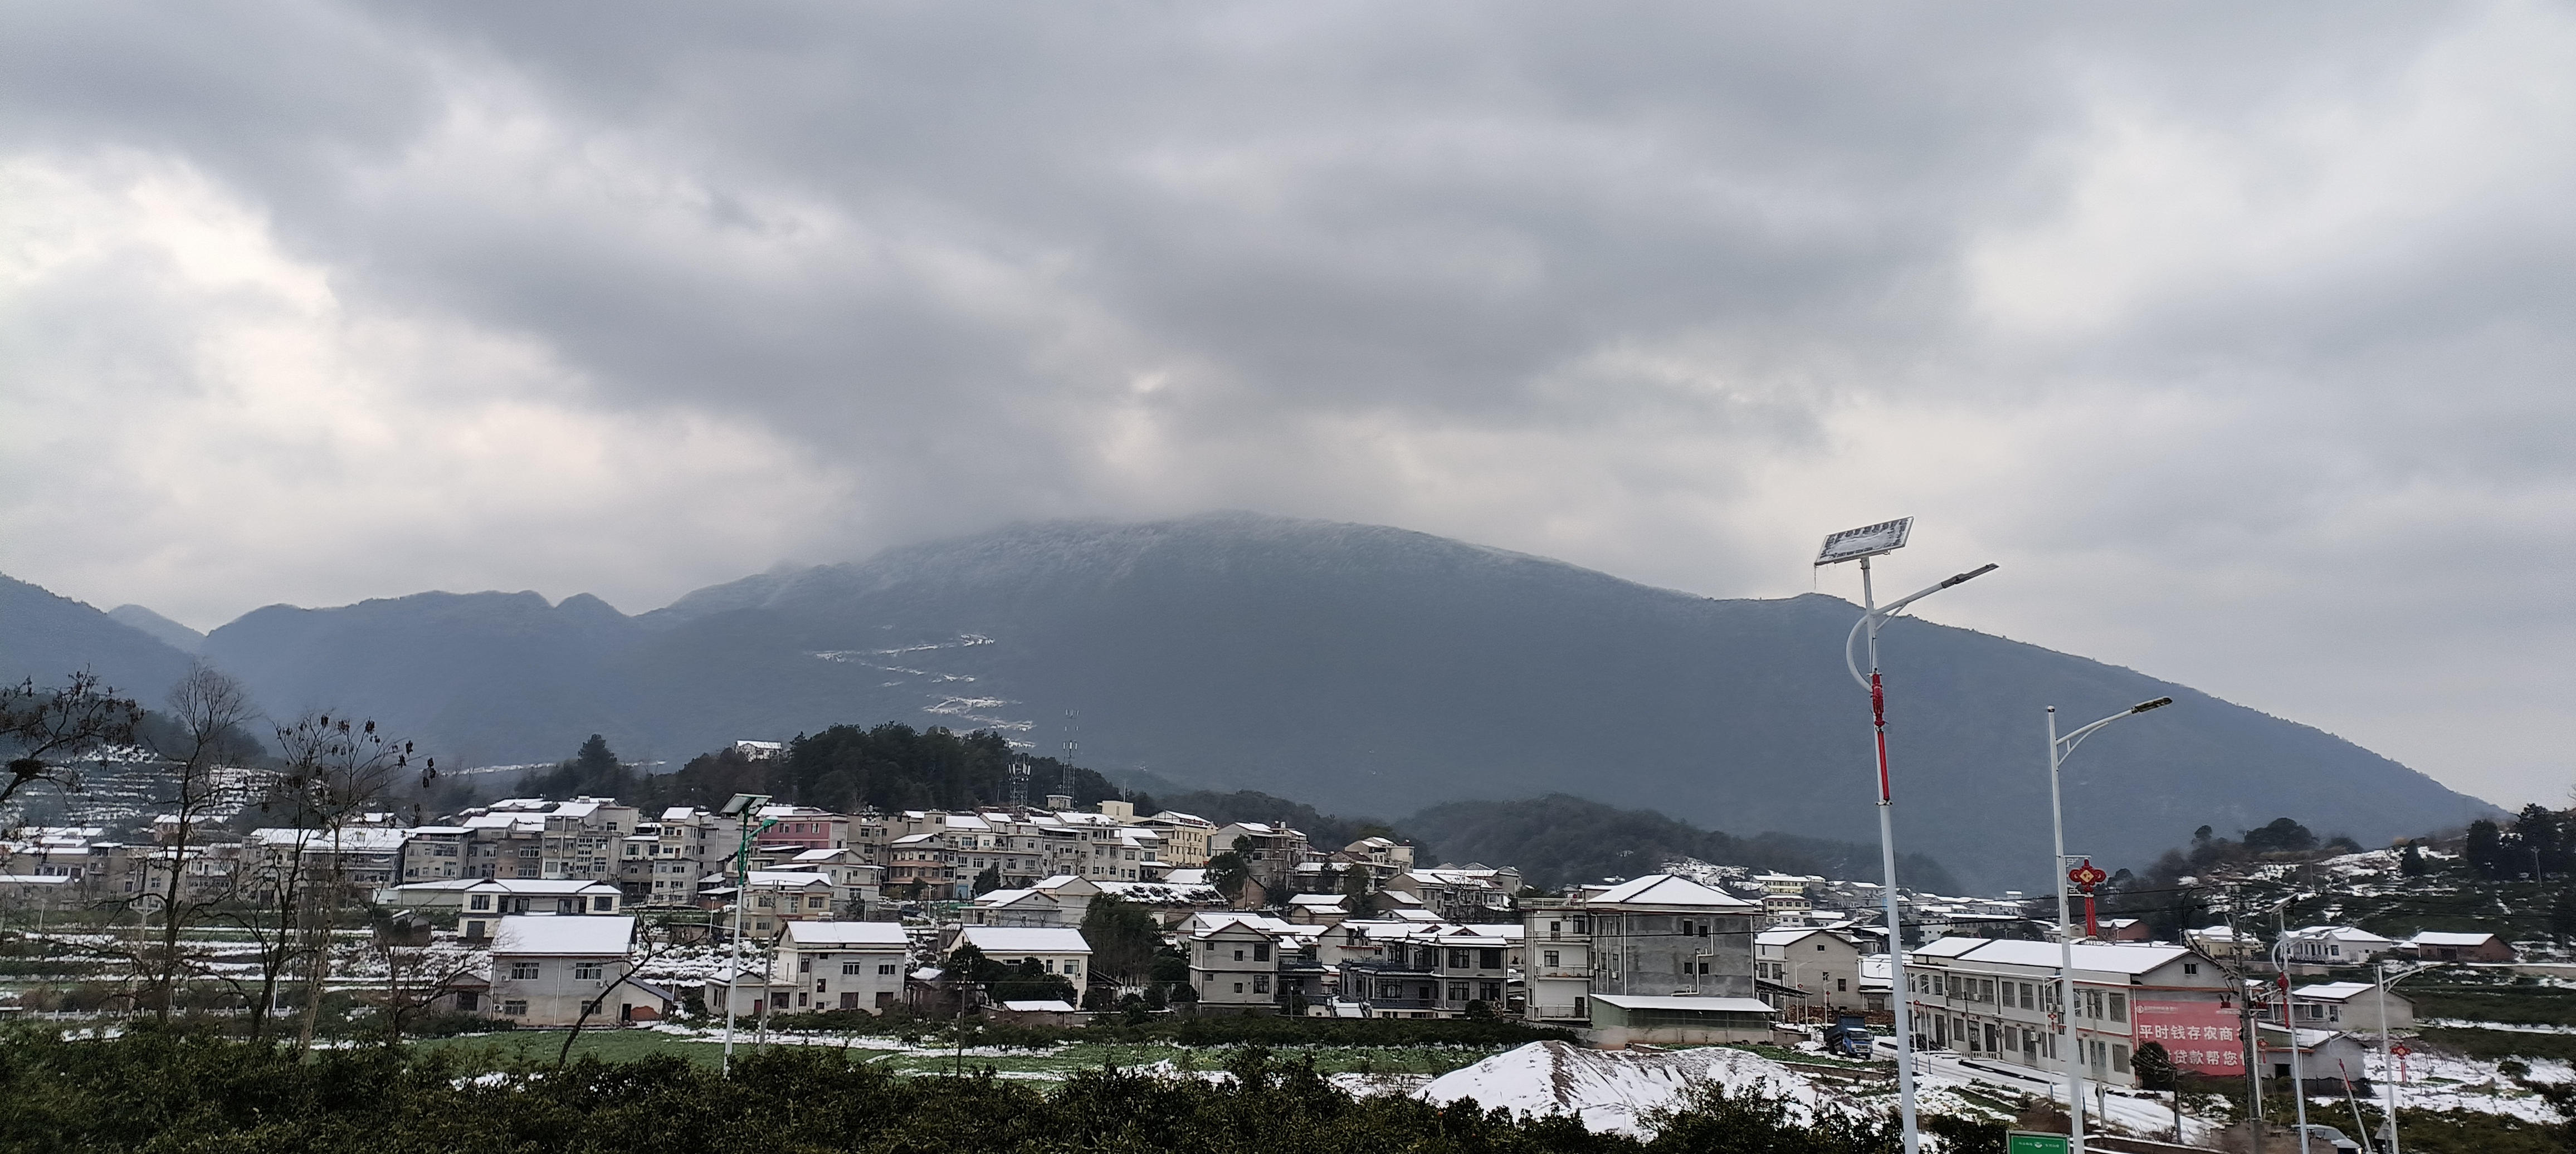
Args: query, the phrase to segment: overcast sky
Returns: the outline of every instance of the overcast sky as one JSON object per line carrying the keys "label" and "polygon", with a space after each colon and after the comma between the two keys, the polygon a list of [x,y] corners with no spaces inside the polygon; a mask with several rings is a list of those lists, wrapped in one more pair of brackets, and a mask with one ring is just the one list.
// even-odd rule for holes
{"label": "overcast sky", "polygon": [[2562,4],[1335,4],[163,4],[12,0],[0,42],[0,570],[104,607],[138,601],[203,629],[264,603],[334,604],[431,588],[595,592],[632,613],[743,573],[1046,516],[1151,517],[1225,507],[1409,526],[1722,597],[1856,592],[1856,574],[1806,566],[1823,532],[1903,514],[1921,521],[1887,581],[1909,588],[1988,559],[2005,569],[1939,600],[1927,615],[2133,666],[2340,733],[2497,802],[2566,801],[2576,625],[2576,10]]}

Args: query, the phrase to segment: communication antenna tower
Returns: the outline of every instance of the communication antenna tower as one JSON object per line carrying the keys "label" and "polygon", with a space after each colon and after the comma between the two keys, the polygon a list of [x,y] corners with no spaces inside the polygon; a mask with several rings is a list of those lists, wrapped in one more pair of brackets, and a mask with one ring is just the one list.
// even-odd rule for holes
{"label": "communication antenna tower", "polygon": [[1060,765],[1059,790],[1068,794],[1072,791],[1070,775],[1080,748],[1079,739],[1078,710],[1068,708],[1065,712],[1067,737],[1062,744],[1063,756]]}
{"label": "communication antenna tower", "polygon": [[1009,785],[1009,804],[1016,808],[1026,808],[1028,801],[1028,789],[1032,771],[1026,755],[1016,756],[1008,769]]}

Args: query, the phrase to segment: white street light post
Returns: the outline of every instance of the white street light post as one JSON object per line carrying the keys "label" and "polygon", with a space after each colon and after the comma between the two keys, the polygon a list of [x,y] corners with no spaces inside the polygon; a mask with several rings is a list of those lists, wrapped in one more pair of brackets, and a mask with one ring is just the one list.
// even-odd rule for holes
{"label": "white street light post", "polygon": [[[1915,601],[1997,569],[1994,563],[1951,577],[1881,608],[1875,604],[1870,559],[1905,546],[1913,518],[1907,517],[1828,535],[1814,564],[1819,567],[1857,559],[1862,576],[1865,613],[1847,637],[1845,649],[1847,669],[1871,698],[1887,934],[1903,1154],[1919,1154],[1920,1147],[1913,1072],[1910,997],[1904,967],[1899,894],[1892,826],[1892,802],[1886,746],[1884,695],[1877,650],[1880,626]],[[1866,633],[1869,672],[1865,678],[1853,660],[1852,644]]]}
{"label": "white street light post", "polygon": [[2058,937],[2061,945],[2060,1012],[2064,1041],[2061,1050],[2065,1071],[2070,1117],[2070,1153],[2081,1154],[2085,1152],[2082,1062],[2084,1046],[2078,1031],[2073,979],[2072,934],[2065,871],[2068,858],[2065,846],[2060,779],[2061,762],[2092,734],[2115,721],[2140,714],[2174,703],[2171,697],[2160,697],[2088,724],[2062,737],[2057,734],[2055,706],[2046,707],[2055,862],[2052,872],[2057,895]]}
{"label": "white street light post", "polygon": [[2388,1154],[2400,1154],[2398,1114],[2399,1103],[2393,1035],[2389,1022],[2386,995],[2389,986],[2429,970],[2419,968],[2400,975],[2392,981],[2388,976],[2388,959],[2381,958],[2376,968],[2379,1029],[2387,1098],[2385,1125],[2388,1133]]}

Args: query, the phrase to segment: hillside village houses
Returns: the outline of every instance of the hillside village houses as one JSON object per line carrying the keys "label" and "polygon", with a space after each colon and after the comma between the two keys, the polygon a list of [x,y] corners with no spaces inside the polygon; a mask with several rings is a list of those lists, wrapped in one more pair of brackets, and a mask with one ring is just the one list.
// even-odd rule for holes
{"label": "hillside village houses", "polygon": [[[1148,911],[1170,957],[1187,959],[1184,989],[1152,988],[1186,1013],[1424,1019],[1496,1015],[1576,1029],[1601,1046],[1771,1040],[1775,1027],[1857,1013],[1884,1024],[1892,995],[1910,999],[1920,1044],[1991,1062],[2044,1069],[2071,1043],[2094,1078],[2127,1086],[2136,1047],[2157,1040],[2187,1070],[2242,1073],[2244,988],[2218,962],[2261,969],[2271,943],[2212,926],[2157,944],[2142,921],[2105,919],[2102,939],[2075,947],[2078,1006],[2072,1043],[2051,1029],[2058,951],[2012,900],[1909,896],[1908,990],[1891,991],[1873,884],[1682,862],[1682,870],[1534,894],[1511,865],[1431,865],[1401,840],[1371,835],[1332,849],[1283,821],[1227,822],[1108,800],[1083,810],[1058,794],[1046,806],[835,812],[770,804],[745,850],[742,819],[691,806],[644,814],[611,798],[508,798],[417,827],[372,814],[331,831],[271,829],[195,838],[181,861],[191,894],[273,895],[290,875],[428,918],[482,965],[447,984],[443,1006],[532,1026],[656,1021],[684,1006],[741,1013],[950,1011],[984,1004],[941,966],[959,945],[1066,980],[1088,1011],[1146,991],[1099,974],[1082,925],[1095,904],[1112,897]],[[0,846],[0,902],[55,909],[161,891],[175,856],[157,849],[175,831],[156,826],[151,840],[127,844],[89,826],[22,830]],[[2270,1073],[2293,1042],[2320,1061],[2358,1046],[2355,1037],[2414,1025],[2412,1003],[2357,981],[2313,981],[2297,988],[2293,1036],[2276,1006],[2259,1006],[2255,1059]],[[2343,925],[2290,930],[2285,951],[2301,973],[2396,958],[2508,964],[2515,948],[2489,932],[2424,932],[2399,941]],[[665,985],[634,973],[655,950],[724,947],[740,912],[743,970],[694,962],[683,984]],[[1243,864],[1239,892],[1220,890],[1212,864],[1231,853]]]}

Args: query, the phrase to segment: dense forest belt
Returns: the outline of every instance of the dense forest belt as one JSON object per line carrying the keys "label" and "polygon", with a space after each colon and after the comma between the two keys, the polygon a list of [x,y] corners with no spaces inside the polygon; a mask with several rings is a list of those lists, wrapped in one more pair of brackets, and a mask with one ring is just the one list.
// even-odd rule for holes
{"label": "dense forest belt", "polygon": [[2420,1031],[2423,1040],[2484,1060],[2508,1058],[2576,1060],[2576,1034],[2449,1028],[2425,1028]]}
{"label": "dense forest belt", "polygon": [[2414,1006],[2416,1017],[2532,1025],[2576,1025],[2576,991],[2548,988],[2431,986],[2409,985],[2402,991]]}
{"label": "dense forest belt", "polygon": [[990,1076],[902,1077],[875,1070],[837,1049],[806,1046],[738,1056],[730,1079],[681,1058],[479,1068],[454,1050],[413,1055],[377,1048],[323,1051],[298,1060],[286,1051],[196,1035],[145,1030],[109,1041],[70,1041],[26,1030],[0,1041],[0,1149],[112,1151],[289,1150],[308,1153],[502,1150],[619,1154],[654,1148],[720,1154],[839,1151],[1001,1154],[1070,1151],[1292,1154],[1394,1150],[1489,1154],[1610,1151],[1763,1151],[1767,1154],[1883,1154],[1894,1149],[1893,1124],[1881,1117],[1798,1126],[1779,1102],[1709,1096],[1667,1122],[1652,1142],[1589,1132],[1572,1117],[1520,1118],[1465,1106],[1441,1108],[1400,1096],[1352,1097],[1303,1065],[1251,1046],[1231,1053],[1226,1080],[1086,1070],[1053,1087]]}

